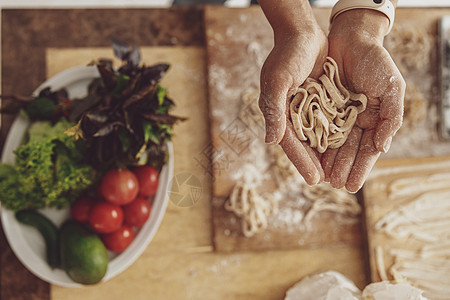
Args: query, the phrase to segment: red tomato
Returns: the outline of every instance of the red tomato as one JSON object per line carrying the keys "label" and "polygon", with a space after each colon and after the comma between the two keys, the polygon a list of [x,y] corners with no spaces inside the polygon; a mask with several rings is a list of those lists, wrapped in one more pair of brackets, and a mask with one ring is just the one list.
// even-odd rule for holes
{"label": "red tomato", "polygon": [[146,199],[140,196],[138,196],[134,201],[129,204],[122,207],[124,212],[124,223],[127,225],[137,227],[142,227],[149,217],[151,210],[151,206],[150,202]]}
{"label": "red tomato", "polygon": [[104,176],[101,183],[101,193],[106,200],[111,203],[118,205],[124,205],[132,202],[136,197],[138,193],[139,188],[137,179],[134,173],[128,170],[119,170],[115,169],[107,172]]}
{"label": "red tomato", "polygon": [[133,171],[137,178],[139,183],[139,195],[146,197],[152,196],[156,193],[158,186],[159,182],[158,177],[158,171],[153,167],[146,165],[136,167]]}
{"label": "red tomato", "polygon": [[122,252],[131,244],[134,239],[134,233],[131,227],[124,225],[118,230],[111,233],[101,235],[101,238],[106,248],[114,252]]}
{"label": "red tomato", "polygon": [[123,210],[120,206],[106,202],[100,201],[93,206],[89,215],[89,223],[94,230],[100,233],[110,233],[116,231],[121,228],[124,218]]}
{"label": "red tomato", "polygon": [[90,211],[95,202],[94,198],[88,197],[82,197],[74,202],[71,207],[71,215],[73,219],[81,223],[88,223],[89,221],[89,217]]}
{"label": "red tomato", "polygon": [[105,200],[102,194],[101,188],[101,184],[97,186],[95,190],[95,198],[98,200],[103,200],[101,201]]}

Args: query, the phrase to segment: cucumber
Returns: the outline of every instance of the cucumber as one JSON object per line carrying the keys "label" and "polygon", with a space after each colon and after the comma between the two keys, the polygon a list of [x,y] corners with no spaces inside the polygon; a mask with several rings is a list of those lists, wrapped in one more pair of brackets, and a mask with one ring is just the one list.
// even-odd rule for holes
{"label": "cucumber", "polygon": [[46,217],[40,213],[34,210],[24,210],[16,212],[15,216],[18,221],[23,224],[31,226],[37,229],[43,237],[45,241],[46,246],[47,262],[52,269],[60,267],[59,235],[57,227]]}

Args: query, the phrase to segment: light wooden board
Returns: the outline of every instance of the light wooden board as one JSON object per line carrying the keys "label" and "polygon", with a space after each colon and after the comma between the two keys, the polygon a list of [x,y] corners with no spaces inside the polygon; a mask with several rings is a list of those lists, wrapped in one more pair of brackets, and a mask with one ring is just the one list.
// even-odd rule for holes
{"label": "light wooden board", "polygon": [[[364,189],[364,200],[370,267],[371,281],[376,282],[381,280],[379,268],[377,266],[377,261],[376,248],[381,245],[383,252],[385,270],[391,280],[393,279],[389,272],[390,267],[394,264],[394,257],[388,252],[392,249],[403,249],[417,251],[424,245],[424,243],[410,237],[399,239],[391,237],[375,229],[375,225],[383,216],[402,205],[409,203],[418,197],[421,193],[413,193],[395,198],[389,197],[390,189],[390,185],[398,179],[404,179],[448,173],[450,166],[450,157],[433,157],[429,158],[423,158],[419,160],[413,159],[393,160],[380,163],[367,182]],[[424,185],[424,192],[433,191],[433,187],[428,187]],[[450,191],[450,182],[447,187]],[[412,191],[415,186],[411,186]],[[449,199],[443,199],[444,202]]]}
{"label": "light wooden board", "polygon": [[[258,6],[229,9],[218,6],[210,6],[205,8],[205,21],[208,76],[208,92],[210,107],[211,136],[214,153],[211,172],[214,177],[213,195],[217,197],[224,197],[229,194],[235,182],[232,175],[237,173],[241,170],[244,163],[254,162],[258,159],[251,151],[252,145],[262,143],[264,135],[264,128],[250,128],[250,124],[239,116],[241,110],[245,109],[241,101],[244,94],[250,91],[259,91],[259,76],[262,65],[273,45],[273,38],[272,29]],[[326,27],[329,9],[315,9],[318,20]],[[267,191],[275,186],[268,180]]]}
{"label": "light wooden board", "polygon": [[[315,247],[340,243],[360,244],[361,238],[360,223],[358,219],[350,222],[341,216],[329,212],[319,213],[312,221],[308,228],[299,221],[300,207],[292,207],[300,200],[296,194],[279,202],[279,213],[270,217],[268,229],[250,238],[243,237],[239,218],[224,209],[224,202],[235,184],[247,176],[261,177],[266,174],[257,187],[259,193],[276,191],[274,174],[266,167],[264,152],[268,151],[264,143],[264,126],[255,126],[240,115],[240,111],[248,109],[242,102],[243,95],[251,91],[258,94],[259,88],[259,73],[263,62],[273,44],[272,31],[259,6],[243,9],[226,9],[218,7],[208,7],[205,12],[205,19],[208,65],[208,78],[212,145],[213,155],[212,159],[213,191],[213,214],[214,244],[216,250],[225,252]],[[325,21],[330,10],[320,9],[315,11],[319,20]]]}
{"label": "light wooden board", "polygon": [[[264,300],[283,299],[286,290],[296,282],[308,275],[329,270],[335,270],[343,273],[356,283],[358,287],[363,288],[367,282],[365,275],[364,256],[360,245],[350,245],[326,246],[313,249],[304,249],[243,253],[217,253],[213,251],[211,206],[212,176],[204,166],[206,159],[205,152],[211,145],[208,115],[208,103],[206,95],[205,52],[203,48],[193,48],[155,47],[146,49],[143,55],[146,62],[155,62],[150,57],[172,63],[172,70],[166,75],[164,85],[168,87],[170,96],[176,100],[177,106],[173,112],[188,117],[189,121],[176,126],[174,141],[175,149],[175,174],[183,172],[191,172],[201,180],[204,191],[196,205],[188,208],[178,207],[170,203],[166,214],[159,230],[154,239],[135,264],[107,283],[75,290],[51,286],[51,299],[122,299],[127,296],[136,299],[224,299],[259,299]],[[84,64],[99,54],[108,57],[112,55],[111,49],[58,49],[49,49],[47,56],[48,75],[52,75],[74,64]],[[326,27],[328,10],[322,12],[321,21]],[[258,76],[260,71],[256,70],[254,76]],[[239,9],[232,12],[239,13]],[[84,56],[80,57],[84,50]]]}
{"label": "light wooden board", "polygon": [[[260,70],[263,63],[273,44],[272,30],[259,7],[254,7],[247,9],[226,9],[218,7],[208,7],[205,12],[205,19],[208,66],[208,78],[210,109],[212,148],[213,153],[211,173],[214,178],[212,190],[215,198],[213,205],[214,245],[217,251],[239,251],[314,247],[322,245],[338,243],[359,243],[361,238],[360,231],[360,223],[351,224],[344,222],[335,214],[324,213],[317,216],[308,230],[290,220],[290,226],[276,226],[270,219],[267,231],[246,239],[241,233],[239,220],[223,208],[223,203],[235,184],[243,179],[242,173],[247,172],[250,164],[259,172],[268,172],[261,163],[261,152],[255,151],[264,141],[264,127],[253,127],[240,117],[240,111],[247,108],[240,103],[243,96],[248,91],[258,91]],[[437,96],[436,92],[437,74],[436,52],[433,46],[435,42],[437,20],[450,10],[437,10],[398,9],[395,34],[399,35],[407,31],[421,31],[431,45],[427,54],[430,62],[421,68],[406,71],[404,75],[419,91],[424,97],[425,105],[422,109],[426,117],[414,127],[400,131],[394,141],[390,152],[381,159],[389,159],[407,157],[417,157],[450,154],[450,144],[439,141],[436,128],[436,116]],[[324,30],[328,31],[329,9],[314,9],[315,15]],[[259,193],[274,191],[274,177],[269,174],[257,187]],[[280,210],[287,210],[298,198],[294,196],[287,197],[280,202]],[[294,210],[291,215],[298,212]]]}
{"label": "light wooden board", "polygon": [[[170,63],[172,67],[164,78],[163,85],[168,88],[168,93],[176,102],[174,113],[188,117],[189,120],[176,126],[173,140],[175,153],[175,174],[190,172],[201,180],[203,190],[201,197],[193,207],[179,207],[170,202],[161,226],[152,242],[137,261],[117,277],[105,283],[75,290],[51,285],[51,300],[99,299],[159,299],[163,300],[208,299],[257,299],[264,300],[283,299],[286,290],[298,281],[309,274],[331,270],[342,272],[352,280],[361,288],[366,284],[362,251],[359,247],[345,245],[336,247],[306,250],[279,251],[256,253],[218,253],[214,251],[211,236],[211,177],[201,163],[202,151],[210,142],[208,122],[208,106],[206,94],[206,79],[205,52],[203,48],[181,47],[147,47],[142,49],[143,60],[148,64],[163,61]],[[71,66],[82,65],[99,56],[112,57],[112,52],[110,48],[91,49],[93,48],[63,49],[58,48],[47,50],[47,74],[51,76]]]}

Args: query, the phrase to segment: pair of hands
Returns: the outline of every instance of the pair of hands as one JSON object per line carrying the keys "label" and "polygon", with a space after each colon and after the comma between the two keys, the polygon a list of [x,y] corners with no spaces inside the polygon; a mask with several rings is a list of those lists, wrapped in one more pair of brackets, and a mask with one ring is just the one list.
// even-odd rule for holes
{"label": "pair of hands", "polygon": [[[305,27],[289,31],[275,31],[275,45],[265,62],[261,72],[261,92],[259,104],[266,121],[266,143],[280,145],[307,183],[311,185],[326,181],[336,188],[345,188],[352,193],[358,191],[364,183],[381,152],[388,152],[393,137],[402,124],[403,102],[406,85],[399,71],[382,44],[388,25],[388,19],[379,12],[357,8],[341,14],[333,22],[328,37],[315,21],[307,22]],[[332,57],[338,65],[340,78],[343,84],[352,91],[365,94],[368,99],[367,109],[360,114],[345,144],[338,149],[329,149],[321,155],[306,142],[301,142],[297,137],[289,117],[288,103],[297,88],[309,77],[318,78],[323,72],[322,66],[328,56]]]}

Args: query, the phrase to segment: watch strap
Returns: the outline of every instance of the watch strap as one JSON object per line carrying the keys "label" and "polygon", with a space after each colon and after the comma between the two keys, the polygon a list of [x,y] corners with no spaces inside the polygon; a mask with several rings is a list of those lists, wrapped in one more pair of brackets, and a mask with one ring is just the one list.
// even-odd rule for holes
{"label": "watch strap", "polygon": [[339,0],[334,6],[331,13],[330,20],[330,25],[338,15],[346,11],[354,9],[359,9],[361,8],[366,9],[370,9],[378,11],[384,14],[388,18],[389,22],[389,26],[386,35],[390,32],[393,26],[395,17],[395,8],[390,0]]}

